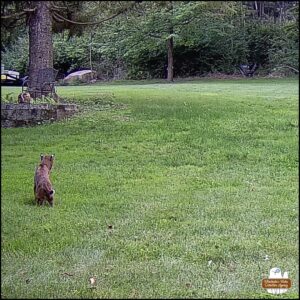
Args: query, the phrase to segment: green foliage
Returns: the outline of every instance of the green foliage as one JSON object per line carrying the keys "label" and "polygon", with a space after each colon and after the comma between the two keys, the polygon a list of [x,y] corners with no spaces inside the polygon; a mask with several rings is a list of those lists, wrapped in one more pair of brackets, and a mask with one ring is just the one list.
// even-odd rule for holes
{"label": "green foliage", "polygon": [[22,34],[24,35],[21,35],[16,39],[14,43],[13,43],[2,51],[1,52],[1,64],[5,64],[5,69],[18,71],[22,75],[28,74],[29,51],[29,43],[28,39],[27,34]]}
{"label": "green foliage", "polygon": [[[13,47],[17,39],[25,34],[27,30],[25,24],[25,18],[10,18],[1,20],[1,52],[8,48]],[[17,14],[22,12],[23,10],[29,4],[24,1],[1,1],[1,17],[5,15],[9,15],[15,13]]]}
{"label": "green foliage", "polygon": [[17,97],[15,97],[13,92],[9,92],[11,93],[7,93],[3,96],[1,96],[1,102],[4,103],[12,103],[17,102]]}
{"label": "green foliage", "polygon": [[[90,68],[90,50],[92,66],[102,80],[115,79],[137,79],[166,78],[167,68],[167,50],[166,41],[171,38],[174,40],[174,72],[177,77],[199,76],[211,72],[221,72],[231,74],[238,71],[236,67],[238,64],[255,62],[261,65],[259,69],[268,72],[279,65],[288,65],[294,68],[298,69],[299,53],[298,45],[299,39],[299,4],[292,1],[285,5],[290,7],[285,13],[286,17],[279,22],[278,11],[277,3],[264,3],[269,5],[264,14],[266,18],[258,16],[259,12],[253,9],[253,2],[235,1],[142,1],[132,10],[97,27],[82,27],[78,32],[78,27],[71,25],[64,31],[64,24],[56,24],[55,30],[59,33],[53,35],[54,53],[54,67],[64,74],[83,68]],[[83,21],[105,17],[109,14],[117,11],[125,4],[121,2],[77,2],[68,7],[73,17]],[[15,43],[5,47],[5,52],[2,52],[3,61],[7,68],[13,68],[22,73],[27,73],[28,55],[28,41],[24,33]],[[259,2],[259,6],[264,5]]]}
{"label": "green foliage", "polygon": [[[274,43],[278,36],[286,36],[285,28],[272,22],[263,22],[247,17],[247,8],[237,2],[224,3],[220,5],[203,2],[173,2],[172,12],[170,16],[170,9],[166,3],[162,6],[158,3],[150,3],[143,3],[138,12],[134,12],[125,18],[121,18],[118,22],[112,22],[100,32],[97,32],[95,39],[105,44],[105,55],[120,56],[127,72],[127,79],[166,78],[167,65],[166,38],[170,37],[168,26],[172,26],[174,42],[174,69],[175,75],[180,77],[200,75],[210,72],[222,72],[231,74],[237,71],[236,65],[243,63],[251,63],[255,62],[260,65],[260,69],[271,70],[276,60],[270,54],[274,48]],[[285,60],[297,61],[297,47],[294,43],[290,48],[290,55],[286,55]],[[119,49],[114,49],[117,44]]]}
{"label": "green foliage", "polygon": [[80,68],[89,68],[89,50],[88,41],[86,36],[69,36],[68,31],[64,31],[63,33],[59,33],[54,36],[53,47],[54,45],[54,67],[58,69],[64,73],[68,73]]}
{"label": "green foliage", "polygon": [[[54,55],[54,68],[57,68],[60,72],[67,73],[80,68],[89,68],[89,51],[88,40],[83,36],[75,36],[69,37],[68,31],[61,33],[55,34],[53,39]],[[23,74],[28,74],[29,43],[27,34],[18,38],[15,44],[13,44],[2,53],[2,63],[4,63],[6,69],[14,69]]]}
{"label": "green foliage", "polygon": [[271,64],[273,68],[279,66],[283,66],[283,65],[292,67],[299,70],[299,51],[298,42],[296,42],[290,39],[285,35],[284,34],[280,37],[276,37],[272,42],[272,47],[270,47],[268,54],[269,54],[270,64]]}
{"label": "green foliage", "polygon": [[33,104],[50,104],[54,105],[58,104],[52,97],[48,96],[41,96],[43,97],[34,99]]}
{"label": "green foliage", "polygon": [[272,41],[272,45],[270,48],[268,53],[270,62],[273,67],[282,66],[284,65],[292,67],[299,71],[299,6],[295,6],[292,10],[295,16],[294,20],[282,25],[280,30],[276,36]]}
{"label": "green foliage", "polygon": [[249,52],[248,61],[252,62],[256,62],[262,66],[268,68],[273,64],[269,57],[269,52],[271,51],[272,45],[278,37],[283,35],[283,32],[281,26],[275,25],[271,23],[262,24],[251,22],[247,25],[247,31],[249,48]]}

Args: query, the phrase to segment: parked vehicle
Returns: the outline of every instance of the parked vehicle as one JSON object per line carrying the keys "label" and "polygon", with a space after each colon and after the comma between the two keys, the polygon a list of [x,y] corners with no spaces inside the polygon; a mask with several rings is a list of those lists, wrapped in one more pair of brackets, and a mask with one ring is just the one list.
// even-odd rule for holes
{"label": "parked vehicle", "polygon": [[16,85],[21,86],[26,77],[28,78],[28,76],[23,77],[25,78],[20,78],[20,73],[16,71],[12,70],[6,70],[4,69],[4,65],[1,65],[1,85]]}

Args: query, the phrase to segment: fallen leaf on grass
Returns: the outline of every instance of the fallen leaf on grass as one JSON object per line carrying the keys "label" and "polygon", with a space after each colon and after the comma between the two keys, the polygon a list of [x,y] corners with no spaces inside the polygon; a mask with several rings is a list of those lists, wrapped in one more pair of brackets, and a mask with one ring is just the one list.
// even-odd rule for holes
{"label": "fallen leaf on grass", "polygon": [[89,281],[91,286],[88,288],[92,289],[96,289],[96,278],[95,277],[91,277],[90,279],[89,277]]}
{"label": "fallen leaf on grass", "polygon": [[96,283],[96,278],[94,277],[93,277],[89,278],[89,280],[91,285],[95,285]]}

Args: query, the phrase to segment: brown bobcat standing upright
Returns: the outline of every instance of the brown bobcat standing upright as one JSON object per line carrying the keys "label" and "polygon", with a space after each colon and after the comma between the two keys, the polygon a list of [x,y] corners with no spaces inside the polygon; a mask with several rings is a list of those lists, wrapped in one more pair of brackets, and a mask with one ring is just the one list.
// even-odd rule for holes
{"label": "brown bobcat standing upright", "polygon": [[35,199],[37,202],[37,204],[42,205],[44,202],[44,200],[47,200],[51,207],[54,203],[54,194],[55,192],[53,188],[49,178],[53,163],[54,159],[54,155],[41,155],[41,162],[37,168],[36,168],[34,180],[34,189]]}

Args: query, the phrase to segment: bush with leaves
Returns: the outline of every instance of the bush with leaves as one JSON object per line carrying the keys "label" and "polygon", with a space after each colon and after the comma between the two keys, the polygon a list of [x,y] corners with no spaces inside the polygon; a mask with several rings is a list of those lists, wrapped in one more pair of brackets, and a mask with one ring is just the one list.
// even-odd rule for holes
{"label": "bush with leaves", "polygon": [[293,73],[299,73],[299,6],[295,6],[291,11],[294,15],[295,19],[282,25],[280,32],[276,35],[272,41],[272,44],[268,52],[270,64],[273,68],[281,67],[286,68],[284,72],[289,71]]}
{"label": "bush with leaves", "polygon": [[53,43],[54,49],[54,68],[58,69],[61,72],[66,74],[79,69],[85,68],[89,68],[89,47],[88,43],[89,43],[88,39],[85,35],[79,36],[74,36],[70,37],[67,31],[63,31],[65,32],[59,33],[54,35]]}
{"label": "bush with leaves", "polygon": [[29,48],[29,44],[27,34],[23,34],[16,39],[15,43],[12,43],[6,48],[1,52],[1,64],[4,64],[6,70],[14,70],[20,73],[21,76],[28,74],[28,66]]}
{"label": "bush with leaves", "polygon": [[[98,74],[98,78],[105,80],[116,79],[137,79],[166,78],[168,61],[167,42],[171,37],[174,42],[173,54],[174,60],[174,77],[183,77],[204,75],[208,73],[219,72],[231,74],[237,72],[237,64],[256,63],[260,65],[259,71],[269,71],[278,66],[286,65],[297,70],[299,58],[299,35],[298,14],[299,6],[294,4],[286,19],[280,23],[274,23],[273,19],[264,19],[252,14],[253,10],[242,2],[233,1],[218,3],[211,1],[143,1],[134,10],[102,24],[100,28],[86,28],[82,31],[80,36],[72,35],[68,30],[53,35],[54,55],[54,67],[65,74],[81,69],[89,69],[92,62],[92,67]],[[22,73],[27,73],[28,55],[28,37],[22,33],[15,44],[5,48],[2,54],[2,61],[7,69],[15,69]]]}

